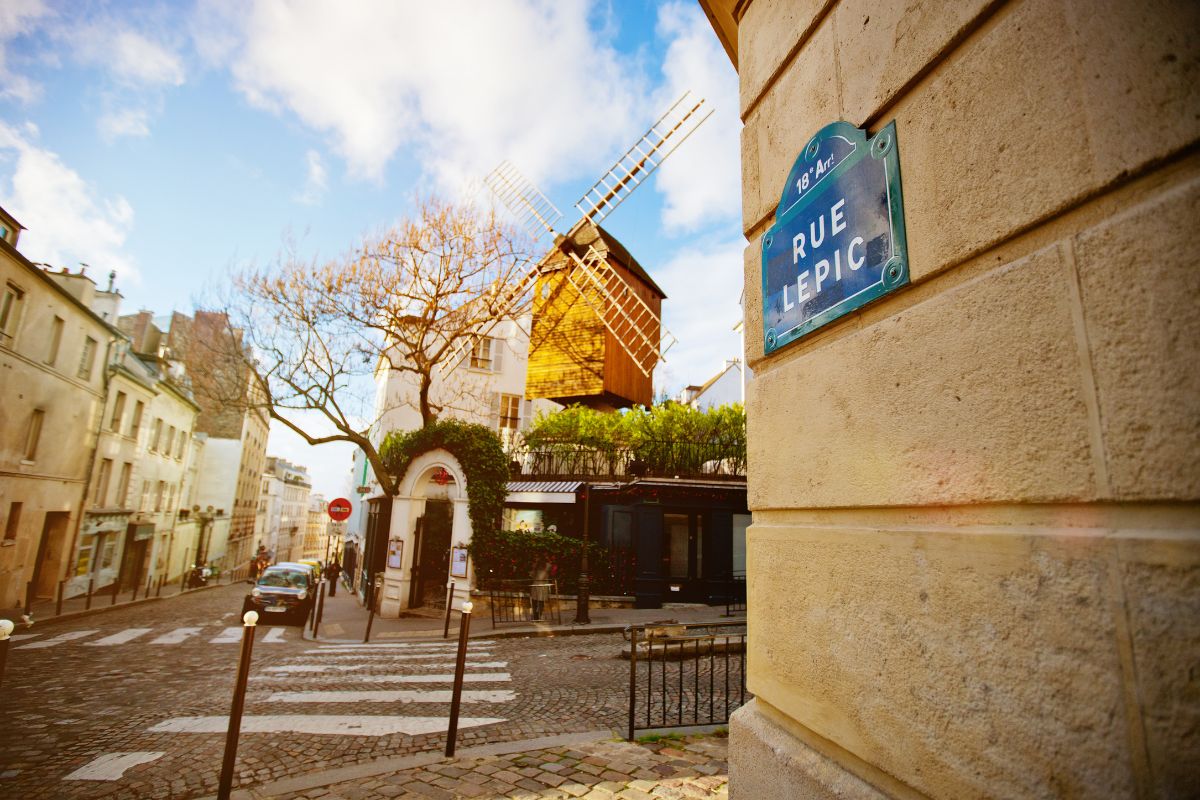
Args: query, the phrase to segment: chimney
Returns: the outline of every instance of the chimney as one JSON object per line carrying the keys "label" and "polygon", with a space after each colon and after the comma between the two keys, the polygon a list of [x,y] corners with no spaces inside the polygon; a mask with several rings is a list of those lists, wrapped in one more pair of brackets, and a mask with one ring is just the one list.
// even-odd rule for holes
{"label": "chimney", "polygon": [[115,269],[109,272],[109,279],[108,286],[106,291],[110,293],[114,291],[116,273]]}

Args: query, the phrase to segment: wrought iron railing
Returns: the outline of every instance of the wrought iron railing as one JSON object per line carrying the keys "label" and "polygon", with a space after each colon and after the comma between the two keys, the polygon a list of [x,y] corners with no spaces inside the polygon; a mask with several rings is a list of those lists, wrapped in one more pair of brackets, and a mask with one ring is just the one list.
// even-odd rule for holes
{"label": "wrought iron railing", "polygon": [[507,452],[522,476],[567,479],[591,479],[604,478],[625,479],[638,477],[743,478],[746,474],[746,454],[744,442],[649,441],[629,446],[594,446],[568,442],[544,444],[531,447],[514,442]]}
{"label": "wrought iron railing", "polygon": [[745,573],[731,575],[729,579],[727,588],[726,609],[726,616],[731,616],[736,613],[745,614],[747,609],[746,602],[746,578]]}
{"label": "wrought iron railing", "polygon": [[493,630],[499,624],[544,622],[562,625],[562,620],[557,583],[553,580],[513,580],[491,580],[487,585]]}
{"label": "wrought iron railing", "polygon": [[669,625],[636,625],[629,628],[630,649],[628,739],[632,741],[638,730],[693,727],[724,724],[732,713],[749,699],[746,689],[745,675],[747,630],[745,622],[715,622],[709,623]]}

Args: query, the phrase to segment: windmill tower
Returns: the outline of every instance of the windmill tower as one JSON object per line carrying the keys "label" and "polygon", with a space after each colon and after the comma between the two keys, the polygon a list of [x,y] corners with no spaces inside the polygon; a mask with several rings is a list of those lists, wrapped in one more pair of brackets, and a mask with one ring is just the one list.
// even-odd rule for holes
{"label": "windmill tower", "polygon": [[[563,218],[558,209],[508,162],[503,163],[484,180],[535,240],[548,233],[554,237],[554,245],[516,285],[497,290],[493,296],[499,308],[514,307],[532,289],[534,293],[526,392],[527,399],[542,398],[606,409],[653,403],[652,371],[676,339],[661,324],[661,305],[666,295],[630,253],[599,224],[627,197],[712,113],[705,101],[685,92],[575,204],[582,217],[563,235],[553,227]],[[488,331],[480,331],[474,339],[464,340],[443,366],[447,371],[459,363]]]}

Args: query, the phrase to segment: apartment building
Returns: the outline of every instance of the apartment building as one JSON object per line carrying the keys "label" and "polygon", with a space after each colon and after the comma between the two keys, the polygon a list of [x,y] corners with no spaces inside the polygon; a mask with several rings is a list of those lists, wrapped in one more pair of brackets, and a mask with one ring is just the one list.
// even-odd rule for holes
{"label": "apartment building", "polygon": [[90,307],[85,294],[96,286],[80,272],[74,294],[21,254],[16,247],[22,225],[0,208],[0,371],[0,517],[0,602],[9,607],[32,601],[33,597],[54,597],[59,581],[68,577],[74,537],[80,526],[85,494],[105,402],[105,364],[114,345],[122,339],[120,332]]}

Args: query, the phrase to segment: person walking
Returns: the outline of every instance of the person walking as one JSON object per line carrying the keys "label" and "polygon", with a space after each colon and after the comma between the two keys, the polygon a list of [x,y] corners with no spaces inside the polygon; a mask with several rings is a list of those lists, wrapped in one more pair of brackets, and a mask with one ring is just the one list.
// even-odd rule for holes
{"label": "person walking", "polygon": [[330,562],[325,571],[325,577],[329,580],[330,584],[329,594],[331,597],[336,596],[336,591],[338,579],[341,571],[340,566],[336,559]]}
{"label": "person walking", "polygon": [[532,610],[532,620],[539,621],[543,619],[545,605],[549,598],[550,591],[549,574],[549,562],[544,558],[540,558],[535,563],[535,567],[532,574],[532,581],[530,587],[530,595]]}

